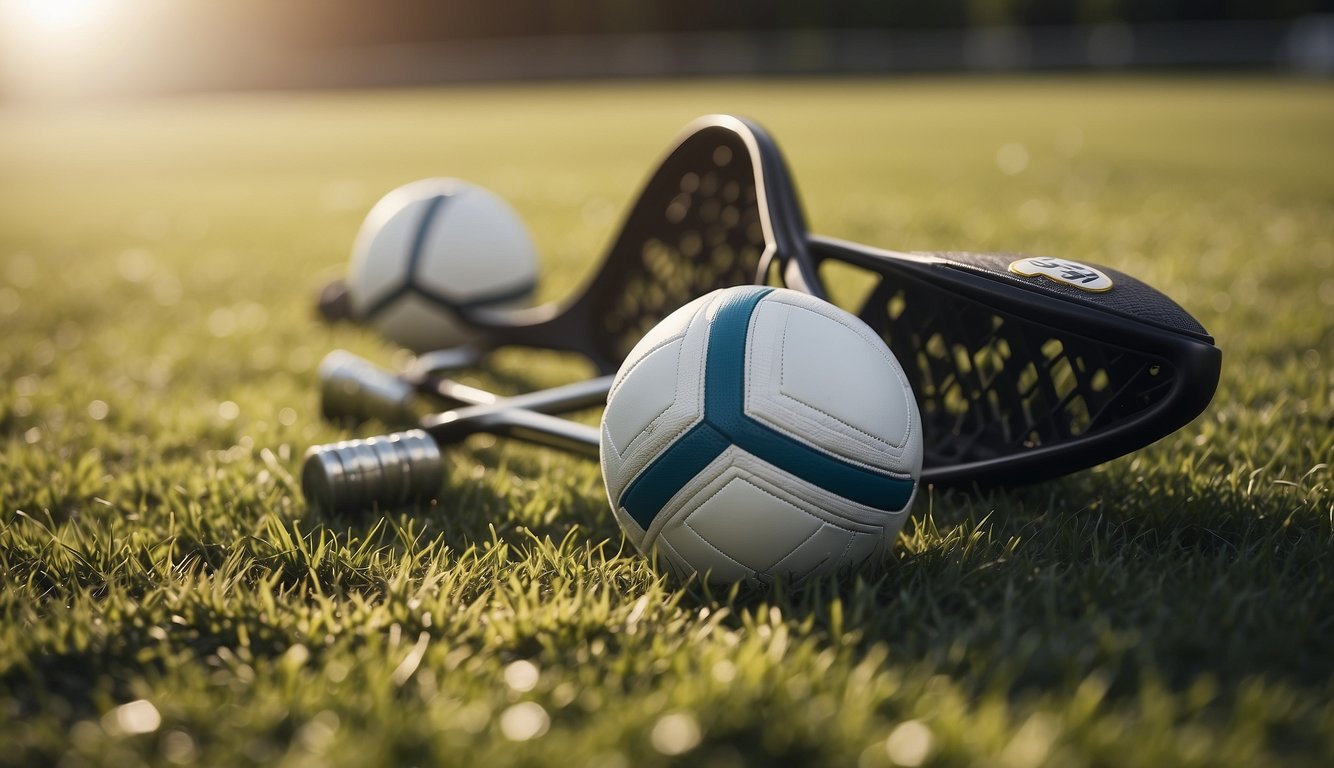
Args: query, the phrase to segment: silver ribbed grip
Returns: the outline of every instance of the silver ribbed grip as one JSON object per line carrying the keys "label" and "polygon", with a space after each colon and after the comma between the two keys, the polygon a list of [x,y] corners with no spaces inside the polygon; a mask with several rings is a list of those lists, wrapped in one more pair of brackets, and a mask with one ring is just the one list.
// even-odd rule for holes
{"label": "silver ribbed grip", "polygon": [[399,425],[415,423],[417,416],[414,410],[416,392],[413,385],[359,357],[343,350],[336,350],[325,356],[319,367],[322,412],[330,421],[359,421],[374,418],[386,423]]}
{"label": "silver ribbed grip", "polygon": [[434,439],[421,429],[382,436],[315,446],[307,451],[302,472],[303,493],[309,505],[333,513],[357,512],[377,505],[383,508],[394,508],[411,502],[435,498],[443,483],[444,471],[440,449]]}

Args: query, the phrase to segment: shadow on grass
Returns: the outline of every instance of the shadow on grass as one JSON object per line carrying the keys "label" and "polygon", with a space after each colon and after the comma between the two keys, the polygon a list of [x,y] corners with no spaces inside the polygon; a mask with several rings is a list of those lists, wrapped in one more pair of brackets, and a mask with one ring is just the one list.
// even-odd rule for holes
{"label": "shadow on grass", "polygon": [[[1204,677],[1220,685],[1222,699],[1255,676],[1317,691],[1325,690],[1334,670],[1328,639],[1334,631],[1334,584],[1329,521],[1314,515],[1298,518],[1240,506],[1232,492],[1207,491],[1173,507],[1152,504],[1098,482],[1078,478],[1015,491],[975,496],[955,491],[935,494],[933,513],[909,522],[900,554],[859,572],[724,596],[692,585],[692,599],[729,606],[734,627],[742,626],[741,616],[777,610],[792,621],[810,620],[834,641],[864,651],[885,643],[896,663],[928,668],[964,683],[976,692],[1000,689],[1017,698],[1031,691],[1072,690],[1092,674],[1107,680],[1109,696],[1134,696],[1150,678],[1172,689],[1186,688]],[[1061,499],[1126,497],[1125,504],[1074,508]]]}
{"label": "shadow on grass", "polygon": [[[1293,514],[1285,500],[1268,495],[1261,503],[1223,486],[1209,485],[1172,496],[1131,483],[1123,473],[1077,476],[1015,491],[937,491],[923,500],[894,554],[854,574],[839,574],[800,584],[724,593],[696,584],[685,585],[684,605],[729,609],[728,627],[742,630],[746,619],[776,609],[786,621],[811,622],[814,630],[861,653],[884,643],[897,663],[923,666],[958,679],[975,691],[1002,690],[1015,697],[1034,691],[1072,690],[1093,674],[1108,682],[1108,696],[1132,696],[1150,680],[1181,690],[1205,678],[1220,686],[1222,699],[1253,676],[1282,682],[1319,691],[1334,674],[1334,659],[1325,640],[1334,632],[1334,587],[1330,522],[1316,514]],[[467,480],[451,482],[445,490],[457,509],[443,513],[440,507],[418,510],[422,533],[462,547],[494,539],[518,544],[532,535],[560,540],[576,527],[591,541],[622,542],[620,531],[600,500],[578,492],[550,503],[549,516],[514,510],[492,489]],[[508,455],[497,471],[542,478],[545,469],[539,456],[501,454],[486,448],[471,457],[491,466]],[[355,520],[327,520],[334,528],[358,530]]]}
{"label": "shadow on grass", "polygon": [[[677,593],[682,608],[727,608],[723,624],[739,631],[758,620],[809,625],[801,632],[861,656],[878,646],[888,646],[890,663],[948,676],[966,689],[1020,698],[1029,693],[1068,693],[1093,676],[1105,682],[1109,698],[1132,699],[1149,681],[1179,691],[1207,679],[1220,702],[1231,701],[1253,677],[1316,693],[1326,690],[1334,668],[1327,640],[1334,631],[1330,522],[1307,504],[1308,514],[1291,514],[1291,500],[1269,494],[1263,504],[1247,502],[1239,490],[1211,484],[1173,498],[1129,486],[1124,477],[1108,474],[1072,478],[1016,491],[980,493],[936,492],[923,499],[893,555],[859,572],[725,595],[691,584]],[[515,563],[528,557],[516,548],[578,536],[583,541],[610,543],[594,560],[613,564],[634,554],[614,554],[623,538],[599,497],[584,487],[530,495],[531,507],[511,508],[523,491],[499,492],[494,484],[455,475],[444,488],[451,505],[354,516],[310,515],[297,522],[272,514],[265,530],[227,550],[215,545],[224,532],[201,520],[198,534],[180,541],[181,555],[196,558],[195,569],[217,581],[236,577],[251,592],[316,589],[333,598],[352,590],[398,603],[388,583],[407,557],[437,542],[456,554],[471,546],[515,546]],[[90,615],[62,625],[76,628],[104,618],[116,628],[95,638],[46,638],[41,653],[28,654],[0,673],[0,687],[22,705],[18,716],[59,708],[74,717],[94,714],[103,700],[130,697],[126,683],[179,657],[203,657],[243,645],[256,657],[277,658],[298,638],[250,605],[241,614],[204,599],[168,619],[162,604],[135,617]],[[523,630],[505,648],[524,658],[566,643],[561,660],[595,639],[612,651],[624,640],[610,623],[581,618],[556,628],[568,636],[556,643],[539,623]],[[486,456],[487,472],[548,480],[539,451]],[[625,567],[583,570],[625,608],[643,589],[624,579]],[[95,612],[106,610],[105,589],[118,591],[121,604],[137,599],[139,587],[123,579],[105,588],[86,575],[75,578],[80,589],[100,589]],[[542,550],[523,578],[536,583],[558,569],[563,545]],[[460,594],[463,601],[484,599],[488,587],[477,583]],[[407,636],[423,630],[409,615],[402,623]],[[48,590],[59,593],[61,579],[43,578]],[[401,578],[419,581],[416,565]],[[385,554],[373,568],[369,551]]]}

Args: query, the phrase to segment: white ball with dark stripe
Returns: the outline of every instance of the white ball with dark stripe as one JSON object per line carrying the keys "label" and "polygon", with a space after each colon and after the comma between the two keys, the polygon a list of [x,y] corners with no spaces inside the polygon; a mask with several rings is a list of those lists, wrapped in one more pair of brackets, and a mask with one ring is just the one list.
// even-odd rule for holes
{"label": "white ball with dark stripe", "polygon": [[455,179],[440,178],[417,181],[391,191],[372,208],[356,239],[347,280],[349,301],[355,318],[376,327],[384,336],[417,352],[467,344],[470,335],[458,318],[459,309],[515,307],[527,303],[535,288],[538,263],[534,245],[521,219],[508,204],[489,190]]}
{"label": "white ball with dark stripe", "polygon": [[602,473],[617,521],[633,544],[681,577],[697,572],[716,582],[767,580],[780,575],[797,579],[861,563],[894,541],[915,495],[923,457],[920,416],[907,378],[885,343],[859,319],[825,301],[794,291],[751,286],[717,290],[672,313],[633,348],[616,377],[601,424]]}

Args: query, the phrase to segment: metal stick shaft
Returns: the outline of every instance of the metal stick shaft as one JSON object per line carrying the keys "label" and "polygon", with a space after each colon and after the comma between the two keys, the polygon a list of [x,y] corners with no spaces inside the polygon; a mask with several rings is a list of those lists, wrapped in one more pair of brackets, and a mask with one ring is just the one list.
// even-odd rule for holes
{"label": "metal stick shaft", "polygon": [[[604,404],[612,379],[608,376],[507,398],[415,368],[397,375],[343,349],[328,354],[320,366],[322,406],[326,419],[348,422],[374,418],[390,424],[418,424],[422,404],[418,396],[419,392],[433,395],[452,407],[493,405],[527,409],[545,413],[563,413]],[[421,425],[430,426],[430,416]]]}
{"label": "metal stick shaft", "polygon": [[[490,403],[452,410],[424,417],[419,423],[422,429],[433,431],[436,426],[465,419],[486,419],[485,414],[493,412],[510,412],[521,409],[539,414],[557,414],[604,405],[614,377],[605,376],[515,396],[496,398]],[[488,420],[488,424],[498,424],[497,420]],[[570,423],[560,419],[554,419],[563,423]]]}
{"label": "metal stick shaft", "polygon": [[551,415],[502,405],[477,406],[450,411],[431,417],[423,422],[423,429],[440,443],[458,442],[470,435],[482,433],[510,437],[533,443],[594,457],[598,456],[600,445],[599,429]]}
{"label": "metal stick shaft", "polygon": [[[502,399],[461,384],[463,397],[489,397],[491,402],[451,410],[423,418],[418,429],[391,435],[311,447],[307,452],[302,474],[303,491],[310,505],[336,512],[350,512],[379,504],[390,508],[415,500],[434,498],[444,480],[440,444],[457,442],[472,434],[487,433],[514,438],[595,458],[601,443],[597,428],[550,415],[604,404],[614,377],[606,376],[599,378]],[[374,384],[359,389],[347,384],[338,403],[354,406],[357,393],[373,398],[387,392],[390,406],[404,401],[396,397],[410,384],[389,374],[390,381],[383,381],[380,369],[358,367],[350,353],[334,367],[346,375],[329,379]]]}
{"label": "metal stick shaft", "polygon": [[348,422],[374,418],[389,423],[413,423],[418,418],[416,389],[413,384],[347,351],[336,350],[326,355],[319,367],[322,412],[327,420]]}

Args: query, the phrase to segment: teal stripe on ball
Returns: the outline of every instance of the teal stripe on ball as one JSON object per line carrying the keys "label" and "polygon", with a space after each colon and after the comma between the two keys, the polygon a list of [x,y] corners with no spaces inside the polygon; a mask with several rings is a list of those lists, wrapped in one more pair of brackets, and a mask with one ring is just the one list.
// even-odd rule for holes
{"label": "teal stripe on ball", "polygon": [[675,441],[642,472],[622,495],[622,505],[645,530],[661,508],[692,478],[704,469],[731,444],[728,439],[706,421],[698,424]]}
{"label": "teal stripe on ball", "polygon": [[786,472],[841,497],[875,509],[894,512],[903,509],[912,497],[915,481],[878,472],[834,457],[749,418],[744,411],[746,349],[750,320],[758,304],[773,289],[763,288],[751,291],[735,291],[724,298],[711,324],[706,360],[704,419],[655,458],[632,482],[621,496],[621,505],[644,530],[673,495],[732,444]]}

